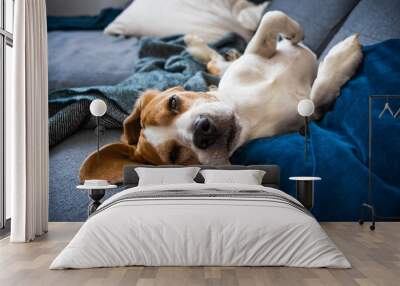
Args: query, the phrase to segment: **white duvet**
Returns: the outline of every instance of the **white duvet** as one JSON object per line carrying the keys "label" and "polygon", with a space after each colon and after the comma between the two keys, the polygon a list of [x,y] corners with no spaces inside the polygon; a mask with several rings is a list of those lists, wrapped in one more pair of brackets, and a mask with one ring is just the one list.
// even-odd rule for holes
{"label": "white duvet", "polygon": [[[315,219],[309,214],[294,206],[290,202],[300,204],[295,199],[276,189],[253,185],[211,184],[195,184],[189,184],[137,187],[126,190],[111,197],[100,206],[98,213],[89,218],[68,245],[51,264],[49,269],[105,267],[136,265],[155,266],[281,266],[349,268],[350,264],[341,252],[330,239]],[[138,192],[179,190],[196,191],[205,193],[211,189],[222,191],[265,191],[279,199],[267,199],[250,197],[192,197],[188,196],[165,198],[156,198],[122,199]]]}

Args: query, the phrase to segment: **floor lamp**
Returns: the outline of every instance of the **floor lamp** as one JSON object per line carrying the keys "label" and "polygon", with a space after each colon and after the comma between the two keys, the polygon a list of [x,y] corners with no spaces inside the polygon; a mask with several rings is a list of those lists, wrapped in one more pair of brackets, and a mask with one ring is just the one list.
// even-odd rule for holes
{"label": "floor lamp", "polygon": [[299,115],[303,117],[304,117],[304,160],[306,164],[307,158],[308,141],[309,133],[309,117],[314,113],[315,107],[313,101],[309,99],[303,99],[298,103],[298,107],[297,107]]}
{"label": "floor lamp", "polygon": [[92,101],[90,105],[90,111],[93,116],[95,116],[96,120],[96,125],[97,125],[96,129],[97,141],[97,159],[99,162],[100,158],[99,148],[100,144],[100,128],[99,119],[105,114],[107,110],[107,106],[105,102],[103,100],[99,99],[96,99]]}

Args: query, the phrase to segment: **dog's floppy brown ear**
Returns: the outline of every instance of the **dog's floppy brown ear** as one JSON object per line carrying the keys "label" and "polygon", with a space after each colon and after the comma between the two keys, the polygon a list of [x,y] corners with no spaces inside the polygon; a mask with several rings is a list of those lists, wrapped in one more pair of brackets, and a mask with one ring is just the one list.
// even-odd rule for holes
{"label": "dog's floppy brown ear", "polygon": [[158,90],[148,90],[141,95],[137,100],[130,115],[124,120],[123,125],[123,133],[121,139],[122,142],[129,145],[133,145],[137,144],[140,134],[141,127],[140,116],[143,109],[152,99],[160,93]]}
{"label": "dog's floppy brown ear", "polygon": [[[161,92],[157,90],[147,90],[140,96],[136,102],[134,107],[130,115],[124,120],[123,125],[123,133],[121,137],[122,142],[129,145],[133,145],[137,144],[140,135],[141,127],[141,113],[146,105],[153,99]],[[184,88],[180,86],[176,86],[168,89],[164,92],[184,91]]]}
{"label": "dog's floppy brown ear", "polygon": [[114,144],[109,144],[102,147],[99,152],[99,160],[97,157],[97,152],[94,152],[87,157],[81,166],[79,175],[81,184],[84,180],[95,179],[103,179],[108,181],[113,184],[122,182],[123,176],[123,169],[124,165],[141,162],[136,162],[135,153],[136,147],[120,143],[112,143]]}

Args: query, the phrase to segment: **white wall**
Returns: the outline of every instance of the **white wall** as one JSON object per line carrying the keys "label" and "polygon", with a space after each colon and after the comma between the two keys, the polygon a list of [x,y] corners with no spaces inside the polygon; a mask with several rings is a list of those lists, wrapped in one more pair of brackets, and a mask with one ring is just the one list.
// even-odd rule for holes
{"label": "white wall", "polygon": [[60,16],[83,15],[94,15],[98,13],[101,9],[109,7],[121,7],[125,5],[129,0],[46,0],[47,10],[47,15]]}

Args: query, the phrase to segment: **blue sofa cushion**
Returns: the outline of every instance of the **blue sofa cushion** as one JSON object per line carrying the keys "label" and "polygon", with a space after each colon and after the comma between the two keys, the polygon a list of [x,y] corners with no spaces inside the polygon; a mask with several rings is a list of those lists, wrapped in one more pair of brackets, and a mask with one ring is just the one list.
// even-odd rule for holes
{"label": "blue sofa cushion", "polygon": [[353,8],[360,0],[294,0],[273,0],[267,7],[265,12],[270,11],[279,10],[284,12],[295,20],[303,27],[305,34],[304,43],[318,55],[322,52]]}

